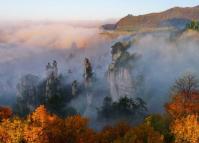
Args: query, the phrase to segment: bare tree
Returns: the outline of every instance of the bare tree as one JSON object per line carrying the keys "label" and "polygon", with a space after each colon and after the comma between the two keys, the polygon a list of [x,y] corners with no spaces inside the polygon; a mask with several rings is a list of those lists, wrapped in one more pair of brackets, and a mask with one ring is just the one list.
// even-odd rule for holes
{"label": "bare tree", "polygon": [[195,76],[191,74],[187,74],[183,76],[177,80],[176,81],[173,87],[173,91],[176,93],[182,93],[185,97],[186,98],[191,98],[191,96],[193,93],[194,92],[198,91],[199,87],[199,81],[196,76]]}

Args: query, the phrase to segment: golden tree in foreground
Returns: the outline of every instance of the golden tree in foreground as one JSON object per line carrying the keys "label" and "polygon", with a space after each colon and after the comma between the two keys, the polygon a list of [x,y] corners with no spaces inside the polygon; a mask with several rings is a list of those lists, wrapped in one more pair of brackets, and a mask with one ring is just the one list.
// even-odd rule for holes
{"label": "golden tree in foreground", "polygon": [[199,143],[199,119],[198,115],[189,115],[186,117],[184,117],[180,119],[176,119],[171,125],[171,132],[175,135],[176,143]]}
{"label": "golden tree in foreground", "polygon": [[52,115],[48,113],[43,105],[41,105],[30,115],[29,116],[27,120],[28,120],[28,123],[24,130],[24,138],[26,142],[31,143],[47,143],[51,142],[52,143],[60,143],[64,141],[63,131],[64,125],[64,120],[61,119],[55,115]]}
{"label": "golden tree in foreground", "polygon": [[18,143],[22,141],[23,140],[23,136],[24,126],[25,125],[21,119],[17,118],[10,120],[6,119],[8,120],[3,120],[1,124],[0,125],[0,142],[7,143]]}

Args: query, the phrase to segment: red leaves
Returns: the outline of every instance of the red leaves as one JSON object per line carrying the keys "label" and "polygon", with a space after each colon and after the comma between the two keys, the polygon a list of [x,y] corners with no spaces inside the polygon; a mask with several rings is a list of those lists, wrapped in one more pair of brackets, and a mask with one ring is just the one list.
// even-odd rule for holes
{"label": "red leaves", "polygon": [[8,107],[0,107],[0,119],[7,119],[11,117],[13,113],[11,109]]}

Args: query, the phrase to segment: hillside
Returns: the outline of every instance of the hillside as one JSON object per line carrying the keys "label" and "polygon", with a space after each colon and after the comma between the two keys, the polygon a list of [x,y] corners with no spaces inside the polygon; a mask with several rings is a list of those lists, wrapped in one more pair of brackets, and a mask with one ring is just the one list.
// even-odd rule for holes
{"label": "hillside", "polygon": [[171,26],[179,28],[183,28],[186,24],[188,22],[191,20],[199,20],[199,6],[195,6],[197,7],[187,7],[183,8],[179,7],[172,8],[163,12],[157,13],[152,13],[144,15],[135,16],[131,15],[130,14],[123,18],[118,21],[115,25],[115,29],[118,30],[131,31],[138,30],[141,28],[145,28],[164,27],[171,27]]}

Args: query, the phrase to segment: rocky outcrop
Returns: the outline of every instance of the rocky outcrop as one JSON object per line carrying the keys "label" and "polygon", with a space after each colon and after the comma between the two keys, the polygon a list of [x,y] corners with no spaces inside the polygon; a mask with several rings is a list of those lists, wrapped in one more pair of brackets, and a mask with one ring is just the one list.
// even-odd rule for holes
{"label": "rocky outcrop", "polygon": [[17,101],[19,102],[17,102],[19,106],[19,109],[21,106],[21,109],[25,107],[27,110],[32,111],[35,109],[35,108],[39,103],[38,87],[39,83],[39,77],[29,74],[24,76],[23,76],[20,81],[17,85]]}
{"label": "rocky outcrop", "polygon": [[135,56],[130,54],[127,50],[130,46],[130,43],[126,43],[116,42],[112,47],[112,62],[109,66],[108,73],[108,80],[110,89],[110,93],[113,100],[116,101],[120,98],[125,96],[129,96],[129,97],[133,96],[134,91],[133,90],[133,83],[131,73],[131,67],[132,69],[131,63],[133,59],[134,61]]}
{"label": "rocky outcrop", "polygon": [[92,83],[91,83],[93,79],[93,75],[92,66],[90,60],[87,58],[85,58],[84,63],[84,75],[83,73],[84,77],[85,87],[87,88],[91,86]]}
{"label": "rocky outcrop", "polygon": [[115,30],[116,28],[116,24],[104,24],[106,25],[102,25],[102,29],[107,30]]}
{"label": "rocky outcrop", "polygon": [[74,80],[72,83],[72,94],[73,96],[77,96],[78,90],[78,85],[77,80]]}
{"label": "rocky outcrop", "polygon": [[56,95],[57,95],[58,91],[60,87],[59,88],[58,72],[57,62],[54,60],[52,64],[50,63],[47,64],[46,69],[47,74],[46,85],[46,96],[45,94],[46,98],[45,96],[46,100],[47,100],[51,98]]}

